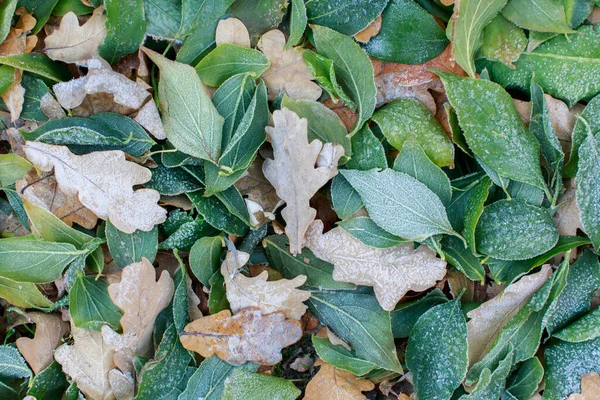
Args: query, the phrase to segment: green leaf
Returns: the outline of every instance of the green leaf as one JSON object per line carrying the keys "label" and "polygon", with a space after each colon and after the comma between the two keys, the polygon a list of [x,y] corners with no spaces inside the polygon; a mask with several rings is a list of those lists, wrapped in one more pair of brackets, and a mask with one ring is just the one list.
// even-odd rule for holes
{"label": "green leaf", "polygon": [[174,277],[174,282],[175,288],[172,303],[173,322],[178,334],[182,333],[186,325],[190,322],[189,317],[189,304],[188,299],[187,274],[185,266],[181,261],[176,250],[174,253],[179,262],[180,267],[177,270]]}
{"label": "green leaf", "polygon": [[470,280],[484,283],[486,275],[485,270],[479,259],[474,255],[472,249],[465,246],[461,240],[453,236],[445,236],[442,241],[442,250],[446,257],[447,261],[457,269],[465,274]]}
{"label": "green leaf", "polygon": [[374,113],[372,118],[378,125],[389,143],[398,150],[402,150],[404,143],[411,139],[417,142],[429,158],[438,166],[454,165],[454,149],[453,145],[433,115],[418,101],[414,99],[397,99],[381,107]]}
{"label": "green leaf", "polygon": [[351,139],[352,157],[347,164],[348,169],[367,170],[377,168],[383,169],[387,168],[387,163],[386,154],[383,146],[377,137],[372,132],[368,125],[364,125]]}
{"label": "green leaf", "polygon": [[111,64],[117,63],[124,56],[136,52],[143,41],[145,37],[146,29],[146,24],[144,12],[144,0],[104,0],[104,4],[107,17],[107,33],[105,38],[98,48],[99,55]]}
{"label": "green leaf", "polygon": [[542,379],[544,374],[544,370],[538,358],[536,357],[532,357],[522,363],[518,369],[510,376],[507,382],[505,391],[518,400],[527,400],[535,394]]}
{"label": "green leaf", "polygon": [[14,81],[15,77],[15,70],[13,67],[6,65],[0,65],[0,94],[5,93],[7,89],[11,86]]}
{"label": "green leaf", "polygon": [[565,10],[567,22],[568,22],[570,27],[575,28],[584,22],[588,17],[592,11],[596,2],[595,0],[565,0],[564,3]]}
{"label": "green leaf", "polygon": [[225,14],[227,10],[235,0],[214,0],[210,1],[204,0],[181,0],[181,22],[178,34],[179,37],[186,36],[211,24]]}
{"label": "green leaf", "polygon": [[217,47],[205,57],[196,65],[195,69],[203,83],[209,86],[217,87],[234,75],[242,73],[249,73],[258,78],[270,65],[269,60],[259,51],[228,43],[223,43]]}
{"label": "green leaf", "polygon": [[505,18],[501,15],[498,15],[484,28],[481,49],[481,55],[486,58],[493,61],[499,61],[511,68],[513,62],[517,61],[527,46],[528,41],[523,30],[510,21]]}
{"label": "green leaf", "polygon": [[221,145],[222,131],[224,120],[218,113],[194,69],[187,65],[171,61],[152,50],[144,49],[146,53],[161,71],[158,92],[163,125],[169,141],[178,149],[189,155],[216,163],[221,151]]}
{"label": "green leaf", "polygon": [[0,56],[0,64],[4,64],[16,68],[47,78],[52,81],[59,82],[71,80],[72,76],[65,66],[52,60],[44,54],[38,53],[23,53],[19,54],[4,56]]}
{"label": "green leaf", "polygon": [[307,25],[308,20],[306,8],[304,0],[291,0],[290,25],[290,33],[284,49],[285,50],[289,49],[294,46],[298,44],[302,37]]}
{"label": "green leaf", "polygon": [[412,301],[404,302],[397,306],[395,310],[391,312],[391,321],[393,334],[395,338],[405,338],[409,336],[414,326],[423,314],[433,307],[448,302],[447,298],[439,288],[436,288],[420,299]]}
{"label": "green leaf", "polygon": [[573,393],[581,393],[581,377],[587,373],[600,371],[600,357],[597,356],[600,351],[600,337],[592,340],[578,343],[571,343],[559,341],[547,347],[544,353],[546,364],[546,369],[544,397],[545,400],[561,400]]}
{"label": "green leaf", "polygon": [[177,167],[171,168],[167,167],[161,162],[157,160],[153,160],[158,164],[155,168],[151,168],[152,176],[151,180],[144,184],[145,187],[157,190],[161,195],[172,196],[178,195],[189,191],[193,191],[202,188],[202,184],[194,177],[182,168]]}
{"label": "green leaf", "polygon": [[306,9],[309,22],[312,24],[325,26],[345,35],[352,36],[365,28],[378,16],[382,13],[387,4],[387,0],[359,0],[355,1],[335,0],[312,0],[306,3]]}
{"label": "green leaf", "polygon": [[208,305],[210,314],[214,314],[224,310],[229,309],[229,303],[226,297],[226,292],[224,284],[224,278],[220,271],[218,271],[213,274],[209,280],[210,289],[211,288],[208,301]]}
{"label": "green leaf", "polygon": [[381,228],[370,218],[361,216],[338,222],[338,225],[342,227],[353,236],[365,244],[372,247],[379,248],[388,248],[396,246],[400,244],[407,243],[407,241],[391,234]]}
{"label": "green leaf", "polygon": [[351,372],[353,374],[359,376],[364,375],[377,368],[378,367],[374,364],[356,357],[354,353],[348,350],[344,347],[340,345],[334,345],[326,338],[321,338],[316,336],[312,336],[312,342],[318,356],[325,362],[332,365],[336,368]]}
{"label": "green leaf", "polygon": [[58,2],[58,0],[47,0],[43,1],[37,0],[19,0],[18,7],[24,7],[29,12],[33,14],[37,21],[35,26],[32,31],[34,33],[38,33],[40,29],[44,26],[50,17],[52,12],[54,8]]}
{"label": "green leaf", "polygon": [[86,276],[79,274],[69,294],[69,309],[74,325],[81,328],[99,330],[103,324],[108,324],[115,329],[119,327],[121,316],[120,310],[112,301],[108,293],[108,283],[100,279],[96,279],[92,276]]}
{"label": "green leaf", "polygon": [[169,39],[175,39],[181,25],[181,1],[177,0],[144,0],[144,9],[147,23],[146,26],[146,32],[151,36]]}
{"label": "green leaf", "polygon": [[190,250],[189,259],[190,268],[195,277],[205,286],[210,288],[209,280],[212,275],[219,270],[221,256],[223,252],[223,240],[222,236],[214,236],[210,237],[204,237],[197,240]]}
{"label": "green leaf", "polygon": [[85,154],[96,151],[120,150],[138,158],[148,151],[155,143],[148,135],[144,129],[132,119],[115,113],[100,113],[86,118],[74,117],[49,121],[31,132],[22,132],[23,137],[30,141],[37,141],[50,144],[66,145],[74,154]]}
{"label": "green leaf", "polygon": [[423,240],[435,234],[445,234],[456,235],[448,220],[444,206],[437,196],[426,186],[409,175],[387,169],[380,172],[376,170],[365,171],[345,170],[339,171],[358,192],[366,206],[370,216],[376,224],[391,234],[410,240]]}
{"label": "green leaf", "polygon": [[188,382],[187,387],[183,393],[179,396],[178,400],[195,400],[199,399],[210,400],[221,400],[222,398],[225,380],[237,369],[243,369],[249,371],[254,372],[258,369],[258,365],[253,363],[247,363],[239,367],[233,366],[223,361],[215,355],[213,355],[202,362],[199,367],[190,378]]}
{"label": "green leaf", "polygon": [[40,291],[35,284],[28,282],[19,282],[5,278],[0,276],[0,297],[17,307],[24,308],[42,308],[51,306],[52,302],[45,297]]}
{"label": "green leaf", "polygon": [[42,110],[40,104],[42,98],[51,91],[50,90],[43,79],[34,77],[27,74],[23,74],[21,84],[25,91],[23,106],[23,109],[20,117],[26,120],[41,121],[47,121],[48,117]]}
{"label": "green leaf", "polygon": [[186,38],[183,44],[177,53],[176,57],[176,61],[192,65],[196,65],[211,51],[216,47],[216,30],[219,20],[213,21],[213,23],[193,32],[188,36]]}
{"label": "green leaf", "polygon": [[449,399],[454,391],[460,384],[466,375],[468,366],[468,355],[467,328],[465,318],[461,310],[460,301],[457,299],[434,307],[423,314],[416,323],[411,331],[406,351],[406,364],[412,375],[416,395],[418,399]]}
{"label": "green leaf", "polygon": [[573,177],[576,175],[579,156],[579,148],[588,136],[588,129],[594,134],[600,132],[600,96],[596,96],[587,104],[584,110],[576,121],[572,134],[572,144],[569,161],[565,166],[563,171],[565,177]]}
{"label": "green leaf", "polygon": [[201,191],[186,193],[198,211],[210,225],[219,230],[239,236],[244,236],[248,230],[248,226],[240,219],[232,214],[227,208],[223,202],[214,196],[208,197],[203,197],[203,192]]}
{"label": "green leaf", "polygon": [[404,173],[411,176],[427,186],[433,193],[435,193],[444,205],[448,205],[451,201],[452,193],[450,181],[444,172],[430,160],[423,150],[420,145],[410,138],[409,140],[403,144],[400,154],[396,157],[393,168],[396,171]]}
{"label": "green leaf", "polygon": [[159,244],[158,249],[161,250],[177,249],[183,251],[189,251],[195,242],[204,236],[217,234],[216,233],[215,229],[205,220],[200,216],[191,221],[183,223],[181,226],[177,227],[175,231],[170,234],[169,237]]}
{"label": "green leaf", "polygon": [[484,177],[473,189],[466,203],[466,207],[463,218],[463,227],[464,225],[463,235],[472,252],[477,252],[476,241],[476,228],[479,222],[481,216],[484,210],[484,205],[488,198],[490,189],[493,185],[491,179],[488,177]]}
{"label": "green leaf", "polygon": [[[422,64],[440,55],[447,46],[448,42],[444,31],[431,15],[413,0],[391,0],[382,15],[382,20],[380,32],[372,38],[364,47],[368,54],[374,59],[391,62],[406,64]],[[373,6],[369,5],[369,9]]]}
{"label": "green leaf", "polygon": [[106,226],[106,234],[107,244],[114,261],[118,267],[123,268],[133,263],[142,261],[142,258],[146,258],[151,263],[153,263],[157,252],[158,244],[158,230],[156,226],[148,232],[137,230],[131,234],[124,233],[115,228],[108,220]]}
{"label": "green leaf", "polygon": [[287,6],[287,0],[257,0],[237,0],[232,4],[231,11],[231,16],[240,19],[248,29],[253,45],[257,42],[259,37],[264,33],[279,26],[285,14],[285,9]]}
{"label": "green leaf", "polygon": [[336,75],[339,79],[339,83],[357,107],[357,119],[350,133],[352,137],[371,116],[375,108],[377,91],[375,86],[373,68],[369,58],[359,46],[349,37],[328,28],[320,26],[313,26],[312,30],[317,51],[333,61]]}
{"label": "green leaf", "polygon": [[538,207],[542,206],[545,196],[544,191],[539,188],[526,183],[519,182],[515,181],[509,181],[506,191],[510,197],[514,199],[518,199],[522,200],[531,205],[538,206]]}
{"label": "green leaf", "polygon": [[16,347],[9,345],[0,345],[0,377],[9,379],[16,378],[24,378],[31,377],[32,373],[25,361]]}
{"label": "green leaf", "polygon": [[357,356],[376,365],[381,368],[391,371],[402,373],[402,368],[398,360],[392,334],[390,320],[390,313],[383,311],[373,295],[359,293],[355,291],[312,291],[311,297],[308,301],[311,312],[318,318],[320,322],[333,330],[335,334],[350,345]]}
{"label": "green leaf", "polygon": [[600,176],[600,139],[590,134],[589,134],[579,149],[579,156],[578,169],[576,177],[576,185],[577,191],[576,200],[579,211],[579,218],[583,227],[583,231],[587,234],[595,248],[600,248],[600,182],[597,177]]}
{"label": "green leaf", "polygon": [[513,364],[513,357],[514,353],[509,349],[505,358],[503,358],[493,372],[486,368],[482,372],[481,377],[474,389],[470,394],[461,396],[459,400],[492,400],[499,399],[504,389],[506,380],[511,371],[511,368]]}
{"label": "green leaf", "polygon": [[553,336],[561,340],[568,342],[582,342],[594,339],[600,336],[600,309],[595,309],[582,317],[570,325],[556,333]]}
{"label": "green leaf", "polygon": [[482,44],[484,27],[490,23],[506,4],[508,0],[490,0],[482,3],[478,0],[462,0],[459,7],[456,22],[453,28],[453,54],[456,61],[468,74],[470,77],[475,78],[475,67],[473,63],[473,58]]}
{"label": "green leaf", "polygon": [[572,33],[573,31],[569,26],[566,20],[564,2],[560,0],[510,0],[502,12],[505,17],[521,27],[529,30],[541,32],[566,33]]}
{"label": "green leaf", "polygon": [[[514,105],[512,97],[498,84],[485,80],[464,78],[448,73],[437,71],[444,84],[448,98],[457,113],[460,125],[464,132],[464,136],[472,152],[487,165],[501,176],[521,182],[529,183],[540,188],[545,188],[545,183],[541,173],[539,158],[540,150],[539,145],[535,137],[527,131]],[[478,100],[474,102],[472,96],[474,92],[478,93]],[[494,114],[494,118],[488,117]]]}
{"label": "green leaf", "polygon": [[350,218],[354,214],[363,206],[363,204],[359,194],[341,174],[335,176],[331,182],[331,202],[333,210],[335,211],[339,218],[344,219]]}
{"label": "green leaf", "polygon": [[0,184],[3,186],[8,186],[23,178],[25,175],[32,167],[31,163],[25,159],[15,154],[0,154]]}
{"label": "green leaf", "polygon": [[242,368],[233,370],[231,374],[225,379],[222,400],[236,400],[240,399],[251,400],[264,400],[266,395],[274,399],[291,400],[298,398],[303,392],[295,386],[291,381],[281,378],[248,371]]}
{"label": "green leaf", "polygon": [[27,394],[34,397],[37,400],[51,400],[61,398],[68,385],[65,375],[62,371],[61,365],[54,361],[50,365],[40,372],[32,379],[30,388]]}
{"label": "green leaf", "polygon": [[474,193],[476,188],[481,182],[487,178],[485,174],[481,172],[474,173],[462,176],[451,181],[452,189],[452,198],[450,203],[447,207],[448,215],[450,221],[455,230],[459,231],[463,230],[464,224],[464,216],[467,210],[467,206],[469,199]]}
{"label": "green leaf", "polygon": [[16,9],[18,0],[5,0],[0,6],[0,43],[4,41],[8,35],[11,27],[12,18]]}
{"label": "green leaf", "polygon": [[303,58],[309,70],[318,84],[326,90],[334,103],[338,103],[338,98],[342,100],[345,105],[353,111],[356,110],[356,105],[346,94],[337,81],[334,64],[332,60],[322,55],[307,49],[305,49],[302,53]]}
{"label": "green leaf", "polygon": [[59,0],[51,14],[57,16],[63,17],[67,12],[73,12],[78,16],[91,14],[93,12],[93,8],[85,5],[81,1],[77,0]]}

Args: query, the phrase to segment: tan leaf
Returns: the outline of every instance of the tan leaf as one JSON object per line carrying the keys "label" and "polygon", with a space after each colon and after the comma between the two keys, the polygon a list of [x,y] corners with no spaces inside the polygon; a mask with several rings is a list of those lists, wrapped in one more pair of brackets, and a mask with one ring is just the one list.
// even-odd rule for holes
{"label": "tan leaf", "polygon": [[309,145],[307,134],[307,120],[299,118],[297,114],[284,107],[282,110],[275,111],[273,115],[274,127],[266,127],[267,133],[273,147],[274,155],[274,160],[265,160],[263,167],[263,173],[276,190],[277,194],[286,204],[281,213],[286,223],[285,230],[290,242],[290,253],[295,254],[300,253],[303,245],[306,230],[316,215],[316,210],[310,207],[309,202],[316,192],[338,173],[337,168],[337,162],[343,154],[343,149],[341,145],[335,144],[335,155],[331,166],[315,167],[318,157],[324,147],[322,141],[315,139]]}
{"label": "tan leaf", "polygon": [[33,338],[21,337],[16,340],[17,347],[36,375],[51,364],[53,359],[53,351],[60,344],[61,339],[68,329],[68,324],[62,321],[60,317],[56,315],[38,312],[26,313],[24,323],[36,323],[36,328],[35,333]]}
{"label": "tan leaf", "polygon": [[14,80],[7,90],[3,93],[1,97],[8,109],[10,113],[11,117],[11,123],[19,119],[23,108],[25,89],[21,85],[22,73],[23,71],[19,69],[14,69]]}
{"label": "tan leaf", "polygon": [[273,365],[282,360],[281,349],[297,342],[302,337],[302,327],[299,321],[285,319],[283,313],[275,313],[263,316],[259,309],[250,308],[241,311],[232,317],[230,310],[225,310],[213,315],[196,320],[186,326],[180,338],[182,344],[186,349],[200,353],[204,358],[215,354],[220,358],[232,365],[241,365],[249,361],[265,365]]}
{"label": "tan leaf", "polygon": [[437,111],[437,106],[434,98],[430,91],[431,90],[442,91],[443,87],[440,80],[435,80],[422,84],[411,86],[402,86],[394,83],[384,76],[375,78],[375,82],[377,89],[377,108],[388,102],[401,98],[415,99],[422,103],[431,113],[435,115]]}
{"label": "tan leaf", "polygon": [[583,230],[579,217],[579,209],[576,202],[576,188],[571,187],[559,198],[558,203],[560,205],[553,217],[558,229],[560,235],[577,235],[577,230]]}
{"label": "tan leaf", "polygon": [[250,218],[250,222],[253,228],[258,228],[264,224],[275,219],[275,217],[273,213],[266,212],[261,205],[253,201],[246,198],[245,201],[246,205]]}
{"label": "tan leaf", "polygon": [[600,376],[597,372],[592,372],[582,376],[581,381],[581,393],[574,393],[569,396],[567,400],[596,400],[600,399]]}
{"label": "tan leaf", "polygon": [[306,245],[319,259],[332,263],[334,267],[333,276],[334,280],[342,282],[349,282],[373,287],[377,299],[384,310],[392,311],[397,303],[409,290],[422,291],[431,287],[446,274],[446,262],[436,257],[436,253],[432,251],[426,246],[422,245],[415,251],[412,243],[400,245],[385,249],[374,248],[366,245],[351,235],[341,227],[336,227],[323,235],[323,224],[320,220],[316,220],[307,231],[306,240]]}
{"label": "tan leaf", "polygon": [[263,271],[257,276],[252,278],[242,275],[238,270],[246,264],[250,256],[249,254],[232,248],[227,254],[225,259],[221,266],[221,272],[225,279],[227,298],[234,313],[246,308],[252,307],[257,308],[265,315],[275,312],[282,312],[289,319],[300,320],[308,307],[302,303],[310,297],[310,292],[295,289],[303,284],[308,278],[304,275],[300,275],[291,280],[285,279],[267,282],[269,272]]}
{"label": "tan leaf", "polygon": [[306,388],[304,400],[357,400],[368,399],[361,393],[375,389],[375,385],[371,382],[367,380],[359,380],[356,376],[349,372],[339,369],[319,359],[314,365],[320,367],[319,371],[309,382]]}
{"label": "tan leaf", "polygon": [[74,345],[69,345],[65,344],[59,347],[54,353],[54,357],[58,363],[62,365],[63,371],[68,375],[76,382],[78,387],[88,399],[95,400],[111,400],[115,399],[109,381],[109,373],[115,366],[113,360],[114,352],[103,340],[102,334],[97,331],[93,331],[75,327],[73,325],[72,330]]}
{"label": "tan leaf", "polygon": [[544,265],[540,272],[522,277],[519,281],[510,285],[499,295],[489,300],[467,314],[470,320],[467,324],[468,333],[469,355],[470,364],[472,365],[481,359],[486,353],[492,345],[504,325],[512,319],[538,289],[548,280],[552,273],[552,268],[548,265]]}
{"label": "tan leaf", "polygon": [[44,114],[49,117],[50,120],[65,118],[66,114],[62,107],[50,92],[49,92],[44,95],[40,101],[40,107]]}
{"label": "tan leaf", "polygon": [[110,370],[108,375],[111,388],[116,400],[129,400],[133,399],[135,390],[135,383],[133,378],[131,374],[122,372],[117,369]]}
{"label": "tan leaf", "polygon": [[382,20],[382,16],[380,15],[364,29],[353,36],[358,41],[364,43],[368,42],[372,37],[378,34],[381,28]]}
{"label": "tan leaf", "polygon": [[243,176],[234,183],[236,187],[244,197],[259,204],[262,208],[268,212],[273,212],[276,208],[280,201],[275,190],[268,180],[265,177],[262,170],[263,158],[259,156],[257,156]]}
{"label": "tan leaf", "polygon": [[354,124],[356,123],[357,117],[356,113],[339,101],[336,103],[329,97],[322,103],[337,114],[345,125],[346,129],[350,131]]}
{"label": "tan leaf", "polygon": [[102,6],[95,9],[92,15],[84,24],[80,26],[78,18],[76,14],[72,12],[65,14],[62,18],[59,28],[45,38],[45,46],[46,53],[51,59],[65,62],[66,63],[84,63],[89,60],[98,57],[98,47],[103,41],[106,35],[106,17],[104,14],[104,7]]}
{"label": "tan leaf", "polygon": [[268,96],[269,100],[275,100],[282,91],[294,100],[304,99],[307,100],[316,100],[321,96],[322,90],[316,83],[312,81],[313,77],[305,63],[303,58],[301,49],[293,48],[286,50],[284,48],[286,41],[284,34],[278,30],[271,30],[262,35],[257,44],[257,48],[268,58],[271,64],[269,68],[263,73],[261,77],[265,82],[268,89]]}
{"label": "tan leaf", "polygon": [[157,139],[162,140],[167,139],[166,133],[162,124],[159,112],[154,101],[150,100],[139,110],[134,118],[134,120],[149,132],[153,136]]}
{"label": "tan leaf", "polygon": [[225,43],[229,43],[248,48],[251,47],[250,37],[247,29],[241,20],[234,18],[228,18],[218,22],[216,30],[215,37],[216,46]]}
{"label": "tan leaf", "polygon": [[125,154],[121,151],[100,151],[79,156],[75,155],[65,146],[50,145],[37,142],[27,142],[24,150],[30,162],[43,171],[49,171],[54,168],[56,179],[62,191],[68,195],[78,194],[81,203],[103,219],[111,221],[116,228],[126,233],[132,233],[137,229],[149,232],[155,225],[164,222],[166,218],[166,210],[156,205],[161,195],[153,189],[139,189],[134,191],[132,186],[143,184],[151,179],[151,171],[125,159]]}
{"label": "tan leaf", "polygon": [[6,38],[0,45],[0,55],[4,56],[9,55],[21,54],[26,52],[27,48],[27,37],[25,32],[21,29],[13,27],[10,30]]}

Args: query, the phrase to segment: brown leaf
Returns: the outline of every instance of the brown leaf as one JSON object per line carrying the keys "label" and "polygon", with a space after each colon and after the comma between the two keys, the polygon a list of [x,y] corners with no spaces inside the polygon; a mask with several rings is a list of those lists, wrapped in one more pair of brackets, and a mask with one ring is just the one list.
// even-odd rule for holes
{"label": "brown leaf", "polygon": [[577,235],[577,230],[583,230],[579,217],[579,209],[576,202],[576,191],[575,187],[569,187],[566,191],[558,200],[557,204],[560,205],[553,217],[558,229],[560,235]]}
{"label": "brown leaf", "polygon": [[569,396],[567,400],[596,400],[600,399],[600,376],[597,372],[592,372],[582,376],[581,381],[581,393],[574,393]]}
{"label": "brown leaf", "polygon": [[68,329],[68,324],[62,321],[60,317],[56,315],[38,312],[26,313],[23,323],[36,323],[36,328],[35,333],[33,338],[21,337],[16,340],[17,347],[36,375],[51,364],[53,360],[53,351],[60,344],[61,339]]}
{"label": "brown leaf", "polygon": [[341,102],[334,103],[330,96],[322,103],[337,114],[340,118],[344,124],[347,130],[351,130],[355,123],[356,123],[357,117],[356,113],[346,106]]}
{"label": "brown leaf", "polygon": [[197,352],[204,357],[209,357],[214,354],[230,364],[235,365],[242,365],[249,361],[266,365],[273,365],[282,360],[281,349],[297,342],[302,337],[302,327],[299,321],[285,319],[283,313],[275,313],[263,316],[259,309],[250,308],[241,311],[232,317],[230,310],[225,310],[213,315],[196,320],[186,326],[183,333],[180,337],[181,342],[186,349]]}
{"label": "brown leaf", "polygon": [[9,87],[2,95],[2,99],[10,112],[11,118],[11,122],[14,122],[19,119],[23,108],[25,89],[21,85],[22,73],[23,71],[19,69],[14,69],[14,81]]}
{"label": "brown leaf", "polygon": [[66,114],[62,107],[50,92],[49,92],[44,95],[40,101],[40,107],[44,114],[49,117],[50,120],[65,118]]}
{"label": "brown leaf", "polygon": [[259,156],[257,156],[243,176],[234,183],[236,187],[244,197],[260,205],[265,210],[268,212],[273,212],[276,208],[280,201],[275,190],[268,180],[265,177],[262,170],[263,158]]}
{"label": "brown leaf", "polygon": [[368,42],[372,37],[378,34],[381,28],[382,22],[382,16],[380,15],[364,29],[353,36],[358,41],[364,43]]}
{"label": "brown leaf", "polygon": [[[315,139],[309,145],[307,133],[307,120],[299,118],[297,114],[284,107],[282,110],[275,111],[273,115],[274,127],[266,127],[267,133],[273,147],[274,155],[274,160],[265,160],[263,167],[264,175],[275,188],[278,196],[287,203],[281,212],[286,224],[285,230],[290,242],[290,253],[295,254],[300,253],[303,245],[306,230],[315,217],[317,211],[310,207],[309,203],[312,196],[331,179],[337,174],[337,164],[344,151],[341,145],[324,144],[319,140]],[[329,166],[316,166],[320,153],[330,151],[333,146],[334,152]]]}
{"label": "brown leaf", "polygon": [[234,18],[229,18],[219,21],[216,30],[215,37],[216,47],[223,43],[229,43],[248,48],[251,47],[250,37],[247,29],[241,20]]}
{"label": "brown leaf", "polygon": [[306,388],[304,400],[337,400],[341,399],[348,400],[357,400],[368,399],[361,392],[374,390],[375,386],[373,383],[367,380],[359,380],[356,376],[349,372],[339,369],[319,359],[314,365],[320,367],[319,372],[311,379]]}

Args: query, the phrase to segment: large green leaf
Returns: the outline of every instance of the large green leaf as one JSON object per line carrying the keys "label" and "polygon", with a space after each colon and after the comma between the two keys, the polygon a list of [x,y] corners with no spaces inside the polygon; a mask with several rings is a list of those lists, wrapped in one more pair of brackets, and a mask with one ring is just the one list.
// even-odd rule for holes
{"label": "large green leaf", "polygon": [[295,386],[291,381],[281,378],[248,371],[244,369],[239,368],[233,370],[225,381],[222,397],[223,400],[236,400],[240,399],[253,400],[264,400],[267,392],[273,399],[292,400],[298,398],[303,392]]}
{"label": "large green leaf", "polygon": [[216,48],[205,57],[196,65],[195,69],[203,83],[209,86],[217,87],[228,79],[237,74],[244,73],[249,73],[256,77],[260,76],[270,65],[269,60],[260,51],[229,43],[223,43]]}
{"label": "large green leaf", "polygon": [[38,373],[31,382],[29,390],[27,394],[34,397],[37,400],[51,400],[61,398],[68,385],[67,380],[60,364],[54,361],[47,367]]}
{"label": "large green leaf", "polygon": [[146,258],[151,263],[153,263],[157,252],[158,242],[158,230],[156,226],[151,230],[147,232],[137,230],[131,234],[124,233],[115,228],[108,220],[106,226],[106,234],[107,244],[114,261],[118,267],[123,268],[130,264],[142,261],[142,258]]}
{"label": "large green leaf", "polygon": [[596,248],[600,248],[600,181],[598,178],[600,175],[600,142],[599,137],[589,134],[579,149],[579,156],[578,169],[576,177],[576,185],[577,189],[576,200],[579,211],[579,217],[584,231],[588,236]]}
{"label": "large green leaf", "polygon": [[0,297],[4,299],[11,304],[23,308],[35,308],[50,307],[53,303],[42,294],[35,284],[28,282],[19,282],[2,277],[0,277]]}
{"label": "large green leaf", "polygon": [[383,11],[389,0],[359,0],[355,1],[339,0],[312,0],[305,3],[309,23],[328,27],[345,35],[352,36],[365,28]]}
{"label": "large green leaf", "polygon": [[111,64],[118,62],[123,56],[136,52],[143,41],[145,37],[146,29],[146,23],[144,11],[144,0],[104,0],[104,4],[107,16],[107,33],[105,38],[98,48],[99,55]]}
{"label": "large green leaf", "polygon": [[6,379],[32,377],[32,373],[25,361],[16,347],[9,345],[2,345],[0,348],[0,377]]}
{"label": "large green leaf", "polygon": [[99,330],[103,324],[107,324],[116,329],[118,328],[121,316],[120,310],[112,301],[108,293],[108,283],[100,279],[96,279],[92,276],[85,276],[80,274],[77,278],[69,294],[69,310],[74,325],[81,328],[92,329]]}
{"label": "large green leaf", "polygon": [[189,256],[189,265],[195,277],[205,286],[210,287],[209,280],[212,275],[219,270],[220,264],[220,260],[223,250],[223,238],[220,236],[213,236],[211,237],[204,237],[198,240],[191,248]]}
{"label": "large green leaf", "polygon": [[502,12],[505,17],[521,27],[530,30],[540,32],[565,33],[573,33],[567,22],[563,0],[510,0]]}

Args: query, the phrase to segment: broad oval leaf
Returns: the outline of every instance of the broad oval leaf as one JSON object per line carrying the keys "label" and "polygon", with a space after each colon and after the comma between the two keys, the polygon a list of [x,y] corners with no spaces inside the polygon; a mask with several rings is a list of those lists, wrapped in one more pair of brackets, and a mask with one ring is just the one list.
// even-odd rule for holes
{"label": "broad oval leaf", "polygon": [[510,0],[502,12],[505,17],[521,27],[530,30],[538,32],[565,33],[572,33],[573,31],[569,26],[566,19],[565,4],[568,3],[558,0]]}
{"label": "broad oval leaf", "polygon": [[117,63],[122,56],[136,52],[139,46],[145,38],[146,28],[146,22],[144,12],[144,0],[105,0],[104,4],[107,15],[107,33],[105,38],[98,48],[100,56],[111,64]]}
{"label": "broad oval leaf", "polygon": [[196,65],[195,69],[203,83],[209,86],[218,86],[234,75],[242,73],[250,73],[257,77],[267,70],[270,65],[269,60],[259,51],[228,43],[223,43],[205,57]]}
{"label": "broad oval leaf", "polygon": [[576,184],[577,188],[576,197],[577,205],[579,209],[579,217],[584,231],[588,236],[596,248],[600,247],[600,182],[598,177],[600,176],[600,140],[595,136],[589,134],[579,149],[579,154],[578,171],[576,177]]}
{"label": "broad oval leaf", "polygon": [[359,32],[365,28],[383,11],[387,4],[388,0],[359,0],[350,2],[346,0],[313,0],[306,3],[306,10],[309,23],[328,27],[345,35],[351,36]]}

